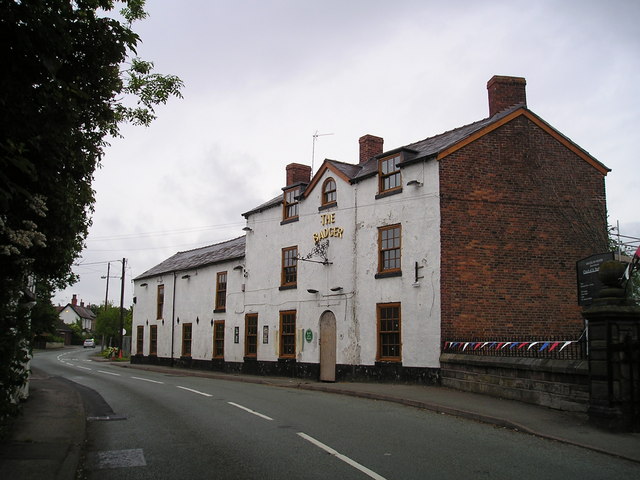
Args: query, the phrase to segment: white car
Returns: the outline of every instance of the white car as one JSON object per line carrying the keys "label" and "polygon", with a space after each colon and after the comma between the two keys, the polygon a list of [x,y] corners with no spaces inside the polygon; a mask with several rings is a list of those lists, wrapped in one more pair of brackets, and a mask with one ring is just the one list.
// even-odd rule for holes
{"label": "white car", "polygon": [[83,345],[84,348],[86,348],[90,347],[95,348],[96,344],[94,339],[85,339]]}

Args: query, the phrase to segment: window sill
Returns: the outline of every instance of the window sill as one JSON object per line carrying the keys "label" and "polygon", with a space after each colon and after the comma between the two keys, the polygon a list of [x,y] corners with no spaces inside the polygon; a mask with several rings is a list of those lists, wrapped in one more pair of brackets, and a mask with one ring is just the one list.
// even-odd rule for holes
{"label": "window sill", "polygon": [[286,219],[280,222],[280,225],[284,225],[292,223],[297,222],[299,221],[299,217],[294,217],[292,218]]}
{"label": "window sill", "polygon": [[400,269],[399,271],[385,272],[375,274],[375,279],[387,278],[396,277],[400,277],[402,276],[402,272]]}
{"label": "window sill", "polygon": [[402,187],[396,189],[387,191],[380,193],[375,196],[375,199],[379,199],[398,194],[402,193]]}
{"label": "window sill", "polygon": [[332,202],[320,206],[318,207],[318,211],[321,211],[336,207],[337,207],[337,202]]}
{"label": "window sill", "polygon": [[281,286],[279,288],[280,291],[287,290],[297,289],[297,284],[293,285],[289,285]]}

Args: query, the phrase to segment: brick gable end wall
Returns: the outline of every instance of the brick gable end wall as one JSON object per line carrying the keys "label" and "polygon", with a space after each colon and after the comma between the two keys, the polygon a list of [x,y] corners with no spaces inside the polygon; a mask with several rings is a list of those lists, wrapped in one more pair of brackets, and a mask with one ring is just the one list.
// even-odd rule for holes
{"label": "brick gable end wall", "polygon": [[442,340],[487,339],[498,337],[576,338],[584,327],[577,303],[575,263],[578,259],[607,250],[606,206],[603,176],[592,167],[522,115],[440,161],[442,286]]}

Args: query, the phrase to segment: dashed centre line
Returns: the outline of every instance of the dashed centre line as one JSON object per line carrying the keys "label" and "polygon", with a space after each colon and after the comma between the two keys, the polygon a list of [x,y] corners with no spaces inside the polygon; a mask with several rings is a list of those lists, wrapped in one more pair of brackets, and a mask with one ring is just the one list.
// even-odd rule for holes
{"label": "dashed centre line", "polygon": [[226,402],[229,404],[261,418],[271,421],[273,421],[273,418],[255,411],[243,406],[233,402]]}
{"label": "dashed centre line", "polygon": [[212,397],[212,395],[207,393],[201,392],[200,391],[185,387],[181,386],[175,386],[180,389],[181,389],[204,396],[208,397]]}
{"label": "dashed centre line", "polygon": [[145,378],[132,376],[131,378],[134,379],[148,382],[153,383],[160,384],[164,384],[164,382]]}
{"label": "dashed centre line", "polygon": [[[135,449],[115,452],[99,452],[98,463],[104,467],[108,464],[110,468],[117,466],[144,466],[146,463],[141,449]],[[297,435],[328,453],[332,455],[375,480],[386,480],[386,478],[373,471],[316,439],[302,432],[298,432]],[[273,418],[231,401],[227,401],[228,404],[269,421],[273,421]],[[82,369],[91,371],[94,369],[87,367],[73,364],[64,360],[78,361],[78,359],[60,358],[66,354],[57,355],[57,359],[62,363]],[[213,395],[190,388],[182,386],[176,385],[177,388],[207,397],[212,397]],[[132,376],[128,378],[142,381],[164,385],[164,382],[141,377]],[[122,374],[100,370],[96,372],[114,376],[120,376]]]}
{"label": "dashed centre line", "polygon": [[357,462],[331,448],[323,443],[308,435],[302,432],[298,432],[297,435],[315,445],[330,454],[335,456],[339,459],[351,466],[364,473],[371,478],[378,480],[387,480],[380,475]]}

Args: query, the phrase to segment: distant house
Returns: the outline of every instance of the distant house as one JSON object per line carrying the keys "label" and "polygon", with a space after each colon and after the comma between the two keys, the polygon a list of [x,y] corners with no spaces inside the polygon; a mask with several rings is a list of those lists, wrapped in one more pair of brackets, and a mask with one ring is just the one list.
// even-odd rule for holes
{"label": "distant house", "polygon": [[328,380],[354,378],[408,380],[428,383],[437,381],[444,344],[472,340],[489,342],[497,337],[578,338],[585,327],[577,300],[575,261],[608,249],[604,180],[609,169],[526,107],[525,78],[494,76],[488,83],[489,117],[429,138],[385,151],[380,136],[361,136],[358,164],[326,159],[312,178],[310,166],[292,163],[286,167],[286,182],[280,195],[244,213],[246,237],[177,254],[133,279],[136,301],[133,316],[133,362],[175,363],[249,373],[290,375]]}
{"label": "distant house", "polygon": [[75,324],[79,321],[83,331],[95,331],[95,326],[96,316],[90,308],[85,307],[84,302],[81,301],[79,306],[78,303],[76,294],[73,293],[72,302],[63,307],[59,312],[59,316],[63,323],[69,325]]}

